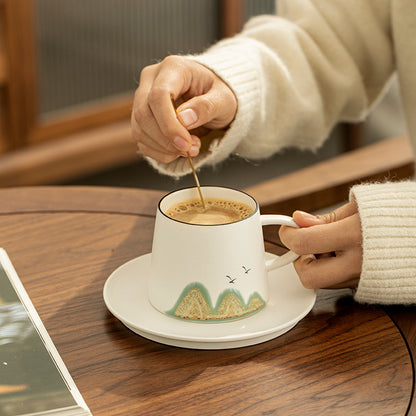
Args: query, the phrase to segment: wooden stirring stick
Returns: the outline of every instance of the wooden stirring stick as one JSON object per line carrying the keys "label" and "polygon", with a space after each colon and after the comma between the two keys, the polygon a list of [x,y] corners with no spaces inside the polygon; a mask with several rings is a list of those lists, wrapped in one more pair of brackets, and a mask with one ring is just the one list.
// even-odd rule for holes
{"label": "wooden stirring stick", "polygon": [[206,208],[204,199],[203,198],[199,181],[190,156],[188,152],[187,154],[187,157],[193,174],[197,187],[198,191],[201,201],[203,209],[205,209]]}
{"label": "wooden stirring stick", "polygon": [[[189,164],[191,168],[193,175],[197,188],[201,202],[203,209],[205,209],[206,208],[204,199],[202,193],[198,177],[194,168],[193,164],[192,159],[189,154],[189,152],[187,152],[187,156]],[[172,96],[171,95],[171,100],[173,107],[176,113],[176,106]]]}

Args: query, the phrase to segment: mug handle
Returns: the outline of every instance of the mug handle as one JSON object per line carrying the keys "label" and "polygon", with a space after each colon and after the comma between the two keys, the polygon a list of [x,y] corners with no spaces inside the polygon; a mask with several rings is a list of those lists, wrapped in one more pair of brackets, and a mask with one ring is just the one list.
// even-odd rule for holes
{"label": "mug handle", "polygon": [[[299,228],[299,227],[290,216],[282,215],[261,215],[260,218],[262,226],[271,225],[283,225],[290,226],[295,228]],[[266,261],[266,269],[267,271],[284,266],[296,260],[300,256],[292,251],[289,251],[283,255],[275,257],[274,259]]]}

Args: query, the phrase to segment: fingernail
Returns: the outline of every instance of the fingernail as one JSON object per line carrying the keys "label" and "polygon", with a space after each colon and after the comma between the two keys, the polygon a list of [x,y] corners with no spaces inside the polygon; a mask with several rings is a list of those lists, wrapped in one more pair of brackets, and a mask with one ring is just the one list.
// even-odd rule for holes
{"label": "fingernail", "polygon": [[199,151],[199,146],[193,146],[195,145],[191,146],[190,150],[189,151],[189,155],[192,157],[194,157],[198,155]]}
{"label": "fingernail", "polygon": [[174,146],[175,145],[179,150],[187,152],[190,146],[188,142],[186,140],[179,136],[178,136],[173,139]]}
{"label": "fingernail", "polygon": [[303,259],[306,264],[309,264],[315,261],[316,259],[316,257],[312,254],[308,255],[303,256]]}
{"label": "fingernail", "polygon": [[305,217],[310,218],[317,218],[316,216],[307,212],[305,212],[300,210],[296,211],[301,214]]}
{"label": "fingernail", "polygon": [[198,120],[197,115],[193,109],[185,109],[185,110],[178,112],[178,116],[181,121],[185,127],[191,126],[193,124]]}
{"label": "fingernail", "polygon": [[298,211],[298,213],[302,215],[305,218],[317,224],[319,224],[323,222],[316,216],[312,214],[302,211]]}

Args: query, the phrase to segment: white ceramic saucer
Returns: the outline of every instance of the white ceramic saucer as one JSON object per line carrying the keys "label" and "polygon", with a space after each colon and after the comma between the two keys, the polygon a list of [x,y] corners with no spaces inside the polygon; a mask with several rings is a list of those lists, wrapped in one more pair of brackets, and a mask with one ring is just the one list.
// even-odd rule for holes
{"label": "white ceramic saucer", "polygon": [[[257,344],[278,337],[293,328],[312,308],[315,302],[316,296],[314,291],[306,289],[302,286],[292,264],[280,268],[269,273],[270,299],[266,306],[260,311],[248,317],[239,320],[220,323],[190,322],[168,316],[156,310],[149,302],[147,296],[147,280],[149,276],[151,254],[147,254],[132,260],[121,266],[112,273],[105,283],[103,292],[105,304],[112,314],[120,320],[123,324],[134,332],[146,338],[163,344],[185,348],[200,349],[225,349],[241,347]],[[268,257],[274,256],[268,253]]]}

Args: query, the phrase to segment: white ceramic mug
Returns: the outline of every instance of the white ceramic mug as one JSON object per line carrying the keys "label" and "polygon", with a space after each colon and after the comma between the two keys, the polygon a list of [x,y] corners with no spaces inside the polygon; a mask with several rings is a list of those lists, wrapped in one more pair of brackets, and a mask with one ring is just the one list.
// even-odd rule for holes
{"label": "white ceramic mug", "polygon": [[148,284],[148,294],[151,304],[160,312],[179,318],[204,322],[217,322],[246,317],[262,309],[269,300],[267,272],[294,261],[298,255],[290,251],[266,263],[262,226],[275,224],[298,227],[292,218],[284,215],[260,215],[258,202],[252,197],[241,191],[229,188],[213,187],[202,187],[203,198],[216,198],[245,203],[253,209],[253,214],[236,222],[217,225],[199,225],[186,223],[167,217],[166,212],[173,204],[189,199],[198,198],[197,188],[182,189],[168,194],[160,200],[157,210],[151,258],[151,274]]}

